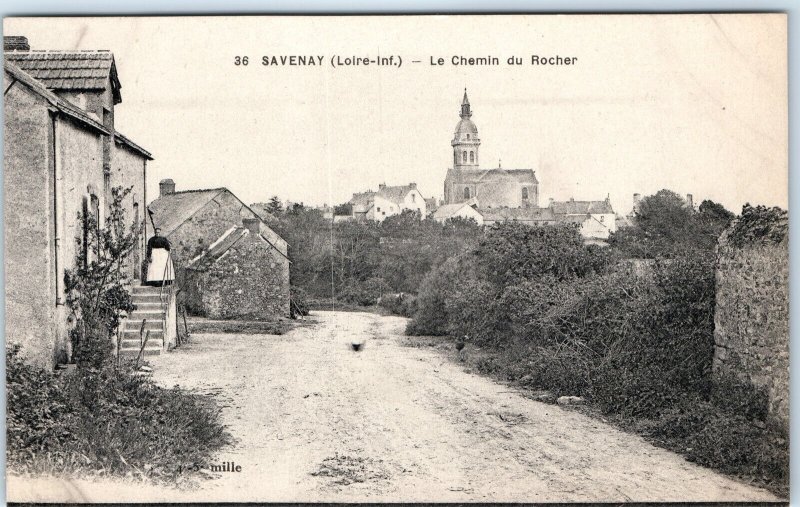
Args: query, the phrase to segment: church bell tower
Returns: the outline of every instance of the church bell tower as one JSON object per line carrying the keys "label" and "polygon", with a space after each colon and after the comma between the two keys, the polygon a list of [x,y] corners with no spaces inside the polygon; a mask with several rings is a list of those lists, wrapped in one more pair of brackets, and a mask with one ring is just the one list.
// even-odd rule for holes
{"label": "church bell tower", "polygon": [[466,169],[479,169],[479,151],[480,141],[477,128],[471,119],[472,113],[466,90],[465,90],[461,106],[460,119],[456,127],[453,140],[450,142],[453,149],[453,166],[455,170]]}

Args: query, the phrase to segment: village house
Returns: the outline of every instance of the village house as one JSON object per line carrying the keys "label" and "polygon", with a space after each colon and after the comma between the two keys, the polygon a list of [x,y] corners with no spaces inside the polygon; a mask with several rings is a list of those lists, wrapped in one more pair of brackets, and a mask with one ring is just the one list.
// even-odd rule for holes
{"label": "village house", "polygon": [[243,224],[231,227],[204,252],[189,262],[186,272],[187,309],[193,313],[216,319],[272,320],[290,315],[289,280],[290,265],[286,242],[260,220],[256,218],[244,218]]}
{"label": "village house", "polygon": [[432,215],[432,218],[439,223],[443,223],[451,219],[461,218],[464,219],[472,219],[479,225],[484,225],[484,215],[476,209],[476,208],[469,200],[468,202],[453,204],[446,204],[436,209]]}
{"label": "village house", "polygon": [[605,240],[609,238],[610,234],[616,231],[616,215],[611,206],[609,198],[601,201],[577,201],[571,198],[567,201],[551,201],[550,207],[557,221],[579,224],[582,236],[588,240]]}
{"label": "village house", "polygon": [[115,129],[115,108],[122,100],[114,55],[107,51],[31,51],[25,36],[4,37],[4,143],[6,311],[6,341],[20,345],[23,356],[33,363],[46,367],[69,360],[72,348],[68,338],[70,317],[65,306],[64,277],[66,270],[74,268],[80,249],[88,249],[86,222],[79,223],[79,215],[93,215],[101,224],[105,220],[114,187],[132,188],[123,204],[129,221],[140,225],[133,257],[124,267],[132,284],[138,284],[149,229],[145,221],[147,163],[152,155]]}
{"label": "village house", "polygon": [[457,125],[451,144],[453,151],[453,167],[447,170],[444,185],[444,204],[456,204],[476,199],[480,208],[505,207],[509,208],[528,207],[537,207],[539,196],[538,181],[533,169],[504,169],[499,162],[497,168],[481,169],[479,161],[479,150],[481,142],[478,136],[478,129],[471,119],[472,113],[466,90],[461,105],[460,120]]}
{"label": "village house", "polygon": [[[163,179],[159,185],[159,197],[148,205],[154,228],[160,229],[160,234],[168,239],[172,247],[171,253],[175,267],[176,284],[185,292],[188,310],[194,313],[213,315],[232,315],[236,312],[212,309],[208,310],[202,306],[206,300],[201,293],[193,293],[203,289],[207,299],[214,290],[221,290],[219,281],[212,283],[217,269],[228,269],[227,261],[215,266],[209,260],[217,260],[216,251],[221,256],[227,253],[218,251],[229,244],[218,240],[249,220],[257,220],[260,235],[282,252],[280,259],[269,262],[279,265],[273,270],[281,276],[281,283],[272,288],[258,287],[253,280],[266,278],[262,272],[255,278],[249,278],[248,270],[234,269],[225,272],[231,277],[227,283],[240,286],[242,295],[230,301],[237,301],[242,298],[253,298],[258,301],[263,301],[262,295],[266,291],[278,299],[270,305],[285,305],[288,309],[289,293],[289,266],[286,243],[260,217],[257,213],[226,188],[222,188],[176,191],[176,183],[171,179]],[[192,274],[194,282],[190,283],[186,278],[187,270],[191,263],[211,249],[213,244],[216,248],[204,261],[192,264],[195,272],[209,272],[208,278],[199,281],[198,275]]]}
{"label": "village house", "polygon": [[427,202],[417,188],[416,182],[408,185],[398,186],[387,186],[381,183],[377,192],[371,191],[355,193],[348,203],[351,207],[351,217],[355,219],[382,221],[388,217],[401,214],[404,210],[411,210],[419,213],[424,218],[427,214]]}

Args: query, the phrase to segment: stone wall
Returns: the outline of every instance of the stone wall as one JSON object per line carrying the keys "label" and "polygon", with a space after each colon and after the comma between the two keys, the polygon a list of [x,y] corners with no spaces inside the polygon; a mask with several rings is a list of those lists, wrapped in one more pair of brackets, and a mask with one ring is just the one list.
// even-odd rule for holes
{"label": "stone wall", "polygon": [[715,339],[714,372],[716,376],[731,375],[766,391],[769,399],[769,411],[774,420],[788,428],[789,408],[789,299],[788,295],[789,269],[788,243],[785,239],[779,244],[750,244],[740,247],[730,246],[724,233],[719,248],[719,261],[716,278]]}
{"label": "stone wall", "polygon": [[189,270],[187,283],[202,302],[203,313],[207,318],[220,319],[272,320],[289,316],[289,261],[278,251],[257,235],[247,234],[206,270],[202,271]]}

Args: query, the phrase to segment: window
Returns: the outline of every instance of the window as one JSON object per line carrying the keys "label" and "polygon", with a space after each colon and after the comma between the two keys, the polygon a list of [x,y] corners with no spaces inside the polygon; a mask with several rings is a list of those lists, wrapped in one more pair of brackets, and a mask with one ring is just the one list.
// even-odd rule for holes
{"label": "window", "polygon": [[467,140],[470,140],[470,134],[467,134],[466,136]]}
{"label": "window", "polygon": [[523,200],[527,200],[529,197],[528,187],[523,187],[522,190],[522,198]]}
{"label": "window", "polygon": [[605,218],[604,214],[603,216],[602,214],[600,217],[600,222],[604,222]]}
{"label": "window", "polygon": [[469,187],[465,187],[464,190],[464,197],[465,199],[469,199],[470,197],[470,191]]}
{"label": "window", "polygon": [[470,162],[470,163],[474,163],[474,152],[472,151],[470,151],[470,156],[469,154]]}
{"label": "window", "polygon": [[462,160],[465,164],[467,161],[467,152],[465,151],[463,151],[462,156]]}
{"label": "window", "polygon": [[379,213],[381,211],[380,207],[377,207],[376,209]]}
{"label": "window", "polygon": [[413,194],[411,194],[412,199],[412,203],[415,203],[416,201],[416,194],[411,193]]}

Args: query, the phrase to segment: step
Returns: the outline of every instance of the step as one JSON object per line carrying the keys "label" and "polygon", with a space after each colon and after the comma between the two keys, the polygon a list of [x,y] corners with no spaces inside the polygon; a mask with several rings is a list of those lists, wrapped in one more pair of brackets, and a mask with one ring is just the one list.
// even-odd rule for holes
{"label": "step", "polygon": [[[139,332],[141,329],[142,324],[140,323],[136,325],[129,327],[126,326],[122,331],[123,336],[127,337],[131,336],[135,336],[138,341],[139,337]],[[160,328],[156,329],[150,329],[146,327],[143,334],[150,331],[150,338],[161,338],[164,334],[164,329]]]}
{"label": "step", "polygon": [[[160,319],[147,319],[144,326],[144,330],[158,331],[162,330],[164,325],[164,321]],[[137,334],[142,327],[142,319],[134,319],[130,318],[125,321],[125,331],[132,330],[136,331]]]}
{"label": "step", "polygon": [[153,321],[162,321],[164,317],[164,312],[160,311],[153,311],[143,310],[137,309],[130,313],[128,317],[129,321],[138,321],[140,324],[143,319],[146,319],[148,322]]}
{"label": "step", "polygon": [[162,311],[162,305],[160,301],[142,301],[138,302],[134,302],[136,309],[134,310],[155,311]]}
{"label": "step", "polygon": [[[121,349],[138,348],[142,347],[140,341],[138,337],[134,338],[123,338],[121,345]],[[149,337],[146,348],[163,348],[163,339],[161,338],[155,339],[157,338]]]}
{"label": "step", "polygon": [[[162,351],[162,347],[155,348],[148,345],[141,354],[144,356],[160,355]],[[134,348],[120,348],[120,355],[131,356],[137,356],[140,350],[139,346]]]}
{"label": "step", "polygon": [[160,304],[163,302],[162,301],[158,294],[152,295],[142,295],[132,294],[132,302],[135,304],[143,304],[147,303]]}
{"label": "step", "polygon": [[165,286],[162,291],[162,287],[142,286],[132,286],[132,294],[137,295],[159,295],[163,293],[167,293],[170,289],[170,286]]}

